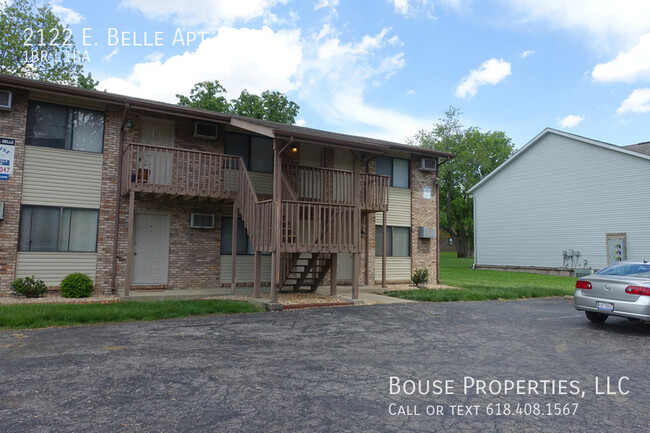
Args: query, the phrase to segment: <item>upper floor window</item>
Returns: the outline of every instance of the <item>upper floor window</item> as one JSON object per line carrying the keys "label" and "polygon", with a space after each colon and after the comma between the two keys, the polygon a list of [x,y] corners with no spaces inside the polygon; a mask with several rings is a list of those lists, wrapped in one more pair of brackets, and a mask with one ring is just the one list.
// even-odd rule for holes
{"label": "upper floor window", "polygon": [[225,148],[224,150],[226,154],[240,156],[243,160],[248,170],[259,172],[273,172],[273,148],[272,139],[264,137],[260,137],[230,132],[227,132],[225,136]]}
{"label": "upper floor window", "polygon": [[98,220],[98,210],[92,209],[83,209],[59,207],[37,206],[24,205],[21,209],[19,251],[73,252],[96,252]]}
{"label": "upper floor window", "polygon": [[102,153],[104,129],[104,113],[97,111],[77,108],[42,102],[30,101],[28,108],[26,143],[28,145],[100,153]]}
{"label": "upper floor window", "polygon": [[379,156],[376,160],[376,174],[385,175],[390,176],[390,186],[395,187],[406,188],[410,188],[409,179],[409,165],[410,161],[406,159],[383,156]]}

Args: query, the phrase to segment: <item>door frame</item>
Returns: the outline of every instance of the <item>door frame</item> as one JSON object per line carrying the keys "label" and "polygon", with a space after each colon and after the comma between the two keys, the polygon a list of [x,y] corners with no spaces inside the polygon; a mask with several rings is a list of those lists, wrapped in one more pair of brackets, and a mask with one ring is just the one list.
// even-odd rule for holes
{"label": "door frame", "polygon": [[[136,210],[134,213],[133,230],[133,251],[131,259],[132,261],[131,285],[136,287],[158,286],[167,286],[169,282],[169,265],[170,261],[169,259],[170,255],[169,253],[171,241],[171,212],[166,211],[144,210],[140,211]],[[166,235],[167,257],[167,263],[165,275],[165,283],[134,283],[135,271],[135,245],[137,233],[137,228],[135,221],[138,215],[148,215],[163,216],[167,217],[167,231]]]}

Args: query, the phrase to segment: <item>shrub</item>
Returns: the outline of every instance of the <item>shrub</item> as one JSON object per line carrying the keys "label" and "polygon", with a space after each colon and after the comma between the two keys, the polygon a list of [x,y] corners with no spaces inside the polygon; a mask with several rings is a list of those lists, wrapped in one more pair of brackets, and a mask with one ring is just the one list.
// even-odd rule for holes
{"label": "shrub", "polygon": [[91,296],[93,288],[93,282],[88,275],[81,273],[72,273],[64,278],[60,286],[60,292],[62,297],[69,298],[82,298]]}
{"label": "shrub", "polygon": [[47,287],[42,280],[35,280],[34,276],[30,277],[20,278],[14,280],[11,284],[11,288],[17,295],[24,296],[30,298],[37,298],[42,296],[47,292]]}
{"label": "shrub", "polygon": [[420,268],[415,270],[411,278],[411,280],[415,286],[419,287],[422,285],[427,283],[428,281],[429,276],[429,272],[427,268]]}

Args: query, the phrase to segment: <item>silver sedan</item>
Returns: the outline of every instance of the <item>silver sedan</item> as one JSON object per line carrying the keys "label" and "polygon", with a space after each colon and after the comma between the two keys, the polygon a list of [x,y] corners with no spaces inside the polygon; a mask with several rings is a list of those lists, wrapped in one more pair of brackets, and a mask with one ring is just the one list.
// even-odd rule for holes
{"label": "silver sedan", "polygon": [[611,315],[626,317],[631,320],[650,320],[650,263],[644,262],[618,262],[603,269],[591,275],[577,279],[574,296],[574,305],[577,310],[585,311],[586,317],[593,322],[602,323]]}

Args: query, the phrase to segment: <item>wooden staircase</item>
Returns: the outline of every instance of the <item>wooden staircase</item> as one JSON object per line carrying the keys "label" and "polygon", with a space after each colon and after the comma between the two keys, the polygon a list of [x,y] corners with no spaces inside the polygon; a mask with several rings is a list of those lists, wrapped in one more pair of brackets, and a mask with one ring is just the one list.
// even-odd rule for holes
{"label": "wooden staircase", "polygon": [[283,253],[281,259],[285,263],[281,265],[285,275],[282,275],[282,284],[281,288],[290,287],[293,292],[314,292],[322,283],[326,274],[331,269],[332,255],[329,253]]}

